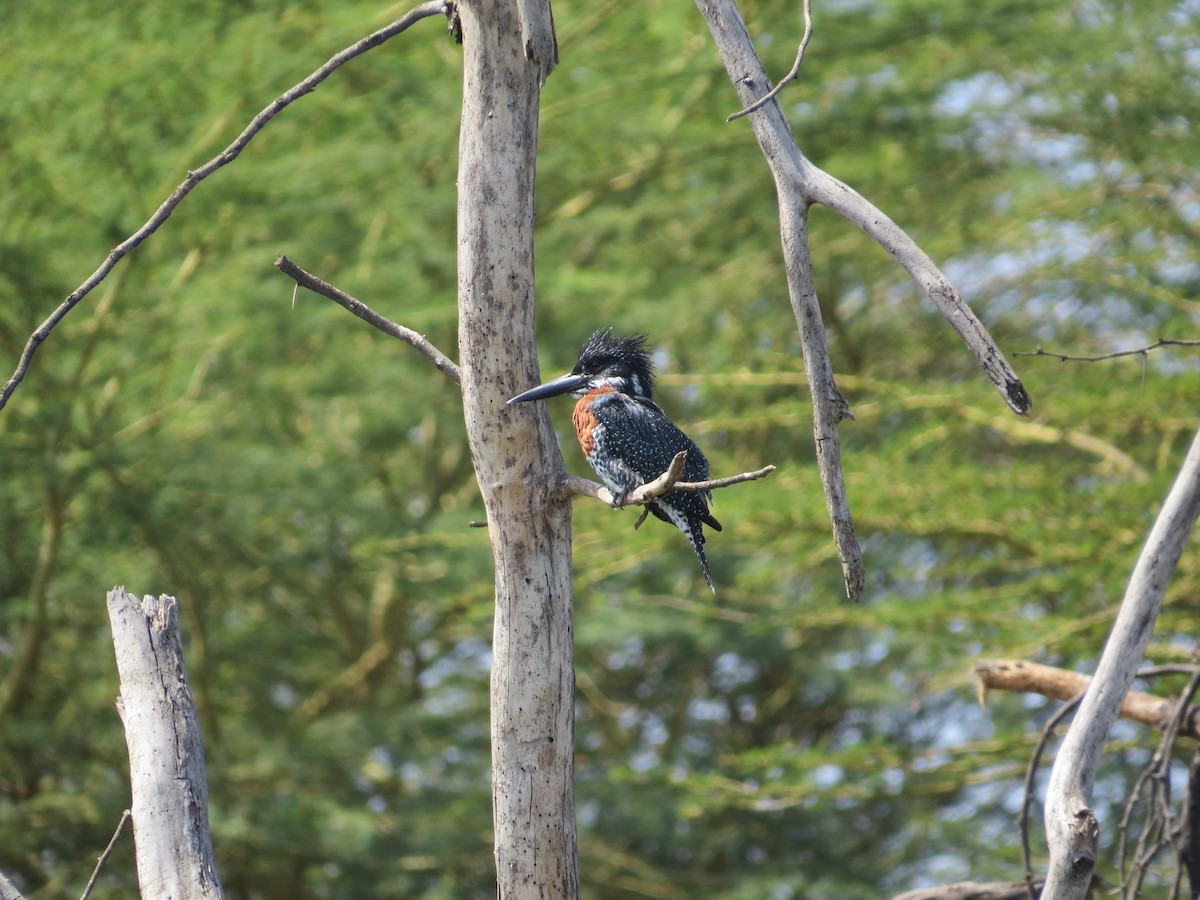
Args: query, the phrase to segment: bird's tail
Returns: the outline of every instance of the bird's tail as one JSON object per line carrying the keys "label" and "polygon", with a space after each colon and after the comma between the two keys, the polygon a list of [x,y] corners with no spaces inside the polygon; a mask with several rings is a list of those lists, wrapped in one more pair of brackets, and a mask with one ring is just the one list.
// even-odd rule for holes
{"label": "bird's tail", "polygon": [[706,582],[711,592],[715,595],[715,590],[709,565],[704,548],[705,540],[700,520],[687,521],[687,528],[680,526],[680,530],[687,536],[701,565]]}

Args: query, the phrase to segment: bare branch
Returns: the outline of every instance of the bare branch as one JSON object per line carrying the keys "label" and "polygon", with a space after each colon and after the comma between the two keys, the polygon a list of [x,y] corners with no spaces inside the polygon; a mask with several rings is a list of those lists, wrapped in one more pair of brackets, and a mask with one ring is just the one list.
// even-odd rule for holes
{"label": "bare branch", "polygon": [[672,490],[693,492],[714,490],[766,477],[776,470],[776,466],[770,465],[757,470],[727,477],[699,482],[678,482],[674,480],[681,474],[687,451],[681,451],[672,461],[671,466],[657,478],[640,486],[629,493],[619,507],[617,499],[606,486],[579,476],[567,476],[560,485],[561,495],[565,497],[586,496],[596,499],[614,508],[620,508],[631,505],[646,505]]}
{"label": "bare branch", "polygon": [[161,226],[196,185],[220,168],[233,161],[270,120],[294,101],[311,92],[342,65],[404,31],[419,20],[436,15],[447,15],[453,5],[445,0],[434,0],[418,6],[390,24],[337,53],[310,75],[277,98],[254,117],[238,137],[226,148],[198,169],[189,171],[186,177],[145,223],[111,251],[101,265],[59,305],[57,309],[34,331],[24,348],[13,375],[0,390],[0,410],[4,407],[29,370],[33,357],[42,343],[65,316],[107,276],[120,260],[154,233]]}
{"label": "bare branch", "polygon": [[766,477],[776,470],[776,466],[768,465],[760,469],[731,476],[699,482],[684,482],[676,483],[672,489],[689,492],[710,491]]}
{"label": "bare branch", "polygon": [[[1175,742],[1192,710],[1191,704],[1200,685],[1200,670],[1195,670],[1175,704],[1175,709],[1166,726],[1158,748],[1131,791],[1120,825],[1121,836],[1118,853],[1118,868],[1121,873],[1125,896],[1135,897],[1140,895],[1140,888],[1152,862],[1163,849],[1170,846],[1175,829],[1170,797],[1170,769]],[[1146,793],[1144,821],[1139,833],[1133,860],[1132,870],[1126,875],[1126,849],[1134,811]]]}
{"label": "bare branch", "polygon": [[[1028,394],[994,341],[945,276],[903,230],[851,188],[816,167],[800,152],[775,97],[757,98],[758,88],[769,80],[755,51],[734,0],[695,0],[713,36],[727,72],[747,108],[759,108],[764,113],[749,119],[775,181],[780,210],[781,233],[791,303],[804,346],[805,363],[814,407],[814,438],[826,503],[849,598],[858,599],[865,583],[865,572],[844,483],[837,426],[852,415],[835,382],[812,278],[807,236],[807,208],[813,203],[824,203],[872,236],[908,271],[956,329],[1011,409],[1025,415],[1032,405]],[[801,63],[804,47],[802,43],[796,64]]]}
{"label": "bare branch", "polygon": [[1090,805],[1098,758],[1144,652],[1184,545],[1200,511],[1200,433],[1197,433],[1135,566],[1111,634],[1098,665],[1096,675],[1058,753],[1048,787],[1045,808],[1045,825],[1051,854],[1045,894],[1058,900],[1081,900],[1087,892],[1094,869],[1099,823]]}
{"label": "bare branch", "polygon": [[786,85],[797,78],[802,62],[813,32],[811,0],[804,0],[803,7],[805,28],[798,50],[796,58],[791,69],[771,90],[756,101],[737,112],[727,117],[726,121],[730,122],[754,112],[760,109],[777,96]]}
{"label": "bare branch", "polygon": [[279,270],[293,279],[297,284],[332,300],[382,332],[405,342],[421,353],[440,371],[457,384],[461,382],[460,368],[424,336],[387,318],[360,301],[303,269],[284,255],[279,255],[275,264]]}
{"label": "bare branch", "polygon": [[1186,868],[1192,897],[1200,896],[1200,749],[1193,754],[1188,773],[1188,787],[1186,797],[1184,822],[1179,841],[1180,850],[1179,855],[1181,866]]}
{"label": "bare branch", "polygon": [[98,859],[95,869],[81,896],[81,900],[87,900],[92,891],[100,873],[116,845],[123,831],[125,825],[131,817],[131,809],[124,810],[112,837],[106,848]]}
{"label": "bare branch", "polygon": [[[1022,660],[981,660],[974,665],[981,696],[991,689],[1024,693],[1036,693],[1056,700],[1069,700],[1086,690],[1093,678],[1083,674]],[[1178,701],[1138,691],[1128,691],[1118,711],[1122,717],[1163,730],[1167,728],[1178,711]],[[1200,715],[1193,713],[1181,725],[1180,733],[1191,738],[1200,738]],[[1157,673],[1156,669],[1139,670],[1136,674],[1141,678]]]}
{"label": "bare branch", "polygon": [[1025,875],[1026,894],[1030,900],[1037,900],[1041,879],[1035,879],[1032,869],[1029,835],[1029,822],[1033,798],[1034,783],[1043,753],[1055,729],[1065,718],[1076,710],[1082,699],[1083,690],[1079,694],[1063,705],[1049,718],[1043,727],[1041,735],[1028,764],[1024,783],[1023,802],[1019,817],[1019,824],[1022,846],[1022,859]]}
{"label": "bare branch", "polygon": [[1017,351],[1012,355],[1020,357],[1050,357],[1063,362],[1073,361],[1084,362],[1093,362],[1138,355],[1145,356],[1152,351],[1169,346],[1194,347],[1200,346],[1200,340],[1184,339],[1168,339],[1160,338],[1154,343],[1138,348],[1095,355],[1074,355],[1045,350],[1039,346],[1033,351]]}
{"label": "bare branch", "polygon": [[811,201],[823,204],[863,230],[885,250],[908,272],[956,330],[1010,408],[1021,416],[1027,414],[1033,404],[1022,383],[986,329],[943,273],[903,229],[852,188],[804,160],[806,192]]}
{"label": "bare branch", "polygon": [[[986,883],[962,882],[952,884],[909,891],[897,896],[892,900],[1020,900],[1027,896],[1025,882],[1003,883]],[[1036,879],[1035,884],[1040,887],[1042,879]]]}

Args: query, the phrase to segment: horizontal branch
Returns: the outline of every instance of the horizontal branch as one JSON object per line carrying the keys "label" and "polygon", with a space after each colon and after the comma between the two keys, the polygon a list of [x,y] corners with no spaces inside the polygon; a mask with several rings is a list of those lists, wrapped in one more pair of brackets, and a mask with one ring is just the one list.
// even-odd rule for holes
{"label": "horizontal branch", "polygon": [[[1058,700],[1070,700],[1082,693],[1093,679],[1089,676],[1071,671],[1022,660],[980,660],[975,666],[981,698],[991,689],[1023,693],[1034,693]],[[1131,691],[1126,694],[1120,710],[1122,717],[1163,730],[1168,726],[1178,709],[1177,701],[1143,692]],[[1200,709],[1192,709],[1185,718],[1180,729],[1180,734],[1200,739]]]}
{"label": "horizontal branch", "polygon": [[294,101],[311,92],[340,66],[407,29],[418,21],[431,16],[448,14],[452,4],[443,0],[434,0],[419,5],[391,23],[336,54],[303,80],[281,95],[256,115],[232,143],[200,168],[188,172],[186,177],[145,223],[111,251],[101,265],[60,304],[54,311],[33,333],[26,344],[13,374],[0,390],[0,410],[4,407],[27,373],[38,348],[62,319],[106,277],[121,259],[157,231],[187,195],[203,180],[220,168],[232,162],[269,121]]}
{"label": "horizontal branch", "polygon": [[276,259],[276,267],[299,285],[332,300],[377,329],[408,344],[422,354],[440,371],[457,384],[461,382],[460,368],[423,335],[397,323],[377,312],[364,303],[301,268],[283,254]]}
{"label": "horizontal branch", "polygon": [[[1009,883],[986,883],[964,882],[909,891],[897,896],[892,900],[1026,900],[1029,896],[1027,883],[1022,881]],[[1039,890],[1043,879],[1035,879],[1034,888]]]}
{"label": "horizontal branch", "polygon": [[1093,362],[1138,355],[1144,356],[1153,351],[1167,346],[1200,347],[1200,340],[1192,339],[1167,339],[1161,338],[1153,343],[1143,347],[1094,355],[1074,355],[1045,350],[1039,346],[1033,351],[1015,351],[1013,356],[1036,357],[1050,357],[1063,362],[1073,361],[1084,362]]}
{"label": "horizontal branch", "polygon": [[616,497],[608,487],[580,476],[569,476],[562,482],[561,489],[563,497],[588,496],[615,508],[632,505],[645,505],[655,501],[670,491],[705,492],[767,477],[777,468],[772,464],[757,470],[723,478],[694,482],[678,482],[686,460],[686,451],[682,451],[675,456],[667,470],[653,480],[642,485],[630,492],[618,506]]}

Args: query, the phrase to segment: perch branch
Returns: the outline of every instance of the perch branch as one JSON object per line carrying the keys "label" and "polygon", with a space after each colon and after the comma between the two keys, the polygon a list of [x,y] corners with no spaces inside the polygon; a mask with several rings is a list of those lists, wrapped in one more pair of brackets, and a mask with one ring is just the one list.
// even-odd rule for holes
{"label": "perch branch", "polygon": [[276,267],[299,285],[332,300],[377,329],[408,344],[425,356],[436,368],[457,384],[461,382],[460,368],[424,336],[387,318],[355,298],[301,268],[283,254],[276,259]]}
{"label": "perch branch", "polygon": [[629,493],[618,507],[616,496],[605,486],[580,476],[567,476],[561,484],[560,489],[564,497],[586,496],[594,498],[614,508],[620,508],[631,505],[645,505],[673,490],[694,492],[714,490],[766,477],[775,471],[776,466],[770,465],[757,470],[727,477],[699,482],[678,482],[686,457],[686,451],[682,451],[673,458],[669,468],[656,478],[638,487]]}
{"label": "perch branch", "polygon": [[142,226],[114,248],[99,267],[63,301],[33,333],[26,344],[13,374],[0,390],[0,410],[4,407],[29,370],[34,356],[41,344],[65,316],[107,276],[120,260],[154,233],[196,185],[220,168],[233,161],[270,120],[294,101],[311,92],[340,66],[402,32],[421,19],[449,12],[452,4],[443,0],[434,0],[419,5],[380,30],[345,48],[258,113],[230,145],[198,169],[190,170],[185,178]]}
{"label": "perch branch", "polygon": [[1167,339],[1161,338],[1153,343],[1143,347],[1095,355],[1074,355],[1045,350],[1039,346],[1033,351],[1017,351],[1012,355],[1020,357],[1050,357],[1063,362],[1093,362],[1138,355],[1145,356],[1155,350],[1169,346],[1194,347],[1200,346],[1200,340],[1184,339]]}
{"label": "perch branch", "polygon": [[730,122],[754,112],[760,109],[777,96],[786,85],[797,78],[809,43],[813,32],[811,4],[811,0],[804,0],[803,6],[804,22],[805,27],[795,60],[791,69],[770,91],[754,102],[735,113],[727,117],[726,121]]}
{"label": "perch branch", "polygon": [[1162,604],[1163,597],[1200,510],[1200,436],[1198,432],[1162,506],[1133,571],[1120,608],[1091,683],[1057,755],[1048,786],[1044,814],[1050,857],[1045,895],[1060,900],[1081,900],[1086,895],[1094,868],[1100,821],[1090,806],[1098,757],[1141,660]]}
{"label": "perch branch", "polygon": [[[1022,660],[981,660],[974,665],[981,696],[991,689],[1023,693],[1035,693],[1057,700],[1070,700],[1085,690],[1092,681],[1091,676]],[[1128,691],[1118,711],[1122,717],[1163,730],[1167,729],[1178,710],[1178,701],[1139,691]],[[1180,725],[1179,734],[1200,740],[1200,711],[1191,710]],[[1156,673],[1152,668],[1136,672],[1139,678]]]}

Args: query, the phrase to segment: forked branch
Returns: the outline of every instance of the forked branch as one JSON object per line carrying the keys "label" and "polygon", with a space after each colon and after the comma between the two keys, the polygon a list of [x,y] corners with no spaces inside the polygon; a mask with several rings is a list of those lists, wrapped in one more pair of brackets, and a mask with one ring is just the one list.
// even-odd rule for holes
{"label": "forked branch", "polygon": [[697,482],[680,482],[687,456],[686,451],[680,451],[673,459],[668,469],[654,479],[639,486],[622,498],[616,497],[608,487],[579,476],[568,476],[561,484],[562,495],[566,497],[585,496],[592,497],[616,509],[631,505],[645,505],[653,502],[673,490],[693,492],[714,490],[766,477],[775,471],[776,466],[770,465],[757,470],[727,477]]}
{"label": "forked branch", "polygon": [[803,0],[804,30],[798,49],[796,58],[791,69],[769,92],[739,111],[728,116],[726,121],[731,122],[758,110],[775,98],[786,85],[797,78],[808,46],[813,33],[811,0]]}
{"label": "forked branch", "polygon": [[101,265],[60,304],[54,311],[33,333],[26,344],[13,374],[0,390],[0,410],[4,407],[29,370],[33,358],[42,343],[73,308],[104,280],[121,259],[152,235],[169,217],[186,196],[203,180],[238,157],[248,144],[275,116],[296,100],[312,91],[342,65],[404,31],[421,19],[439,15],[448,15],[453,4],[445,0],[431,0],[416,7],[390,24],[342,50],[259,112],[231,144],[202,166],[187,173],[186,177],[145,223],[111,251]]}
{"label": "forked branch", "polygon": [[[800,152],[776,99],[779,88],[769,89],[769,80],[742,21],[735,0],[695,0],[713,36],[727,72],[748,111],[758,110],[749,120],[775,180],[780,210],[781,234],[791,302],[804,347],[805,362],[814,408],[814,436],[824,492],[849,598],[858,599],[865,583],[864,568],[841,469],[838,423],[851,417],[849,407],[835,384],[813,282],[807,235],[807,210],[814,202],[826,205],[872,236],[921,286],[961,336],[1010,408],[1018,414],[1028,413],[1031,399],[994,341],[942,272],[903,230],[851,188],[816,167]],[[784,83],[797,73],[812,28],[806,3],[806,29],[796,64]]]}

